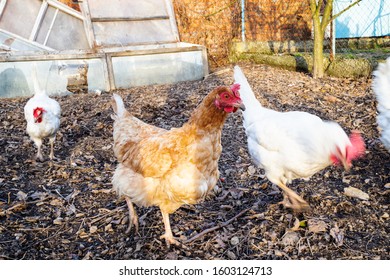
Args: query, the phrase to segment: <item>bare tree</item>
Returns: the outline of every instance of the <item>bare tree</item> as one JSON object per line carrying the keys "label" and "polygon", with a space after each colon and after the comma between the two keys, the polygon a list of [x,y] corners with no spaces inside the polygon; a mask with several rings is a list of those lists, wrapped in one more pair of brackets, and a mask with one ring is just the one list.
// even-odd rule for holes
{"label": "bare tree", "polygon": [[314,41],[313,64],[313,78],[322,78],[324,75],[324,56],[323,52],[325,32],[327,27],[329,23],[343,13],[357,4],[363,0],[356,0],[344,9],[336,14],[332,14],[334,0],[307,0],[309,3],[312,15],[314,32]]}

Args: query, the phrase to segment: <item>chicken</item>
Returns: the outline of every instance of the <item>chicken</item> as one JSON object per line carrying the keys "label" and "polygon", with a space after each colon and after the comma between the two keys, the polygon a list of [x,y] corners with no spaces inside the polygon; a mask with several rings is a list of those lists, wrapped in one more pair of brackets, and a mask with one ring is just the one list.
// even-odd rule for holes
{"label": "chicken", "polygon": [[390,153],[390,57],[383,63],[379,63],[378,67],[374,73],[373,88],[377,101],[377,109],[378,113],[377,117],[377,121],[381,135],[381,140],[384,145]]}
{"label": "chicken", "polygon": [[40,89],[35,66],[32,72],[32,76],[34,87],[34,96],[28,100],[24,108],[24,113],[27,124],[26,131],[37,147],[36,159],[42,161],[43,159],[41,148],[44,138],[48,138],[51,146],[50,153],[50,159],[54,159],[54,143],[57,131],[59,130],[60,124],[61,107],[57,101],[49,97],[46,93],[46,91]]}
{"label": "chicken", "polygon": [[307,179],[319,171],[333,164],[338,165],[342,164],[347,171],[351,166],[351,162],[365,153],[365,145],[359,132],[353,132],[349,138],[342,128],[336,122],[325,121],[314,115],[304,112],[297,111],[285,112],[279,112],[262,107],[256,98],[245,76],[238,65],[234,67],[234,82],[241,84],[240,93],[246,109],[243,113],[243,124],[246,133],[249,153],[255,164],[264,169],[267,178],[283,190],[284,198],[283,204],[297,211],[303,211],[309,208],[308,203],[286,185],[294,179],[300,178]]}
{"label": "chicken", "polygon": [[180,244],[173,236],[170,225],[169,215],[185,204],[195,204],[205,197],[210,190],[215,186],[219,177],[218,161],[222,151],[221,140],[221,131],[228,114],[235,111],[239,108],[243,109],[243,105],[237,89],[237,84],[230,87],[221,86],[209,93],[191,115],[189,120],[182,127],[166,130],[145,123],[130,114],[125,108],[122,98],[114,93],[112,105],[115,113],[113,126],[114,152],[119,162],[112,179],[113,188],[119,196],[124,196],[128,205],[130,223],[127,233],[133,224],[138,232],[138,218],[133,203],[139,206],[159,206],[165,227],[165,233],[160,237],[165,239],[168,246],[172,244]]}

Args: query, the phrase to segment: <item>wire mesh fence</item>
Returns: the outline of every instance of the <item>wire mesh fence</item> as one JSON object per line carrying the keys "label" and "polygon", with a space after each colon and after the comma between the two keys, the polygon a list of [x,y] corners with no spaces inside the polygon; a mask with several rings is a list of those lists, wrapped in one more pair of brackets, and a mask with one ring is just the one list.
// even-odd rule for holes
{"label": "wire mesh fence", "polygon": [[[269,46],[267,50],[274,53],[297,51],[302,52],[311,52],[313,45],[313,28],[309,0],[212,0],[200,0],[196,2],[188,0],[173,0],[181,40],[205,45],[208,49],[211,66],[218,66],[226,62],[230,47],[234,41],[261,42]],[[390,0],[363,0],[356,5],[338,17],[328,27],[326,32],[325,51],[329,52],[333,42],[336,54],[352,53],[358,50],[374,49],[380,47],[390,47]],[[334,0],[333,14],[336,14],[357,0]]]}

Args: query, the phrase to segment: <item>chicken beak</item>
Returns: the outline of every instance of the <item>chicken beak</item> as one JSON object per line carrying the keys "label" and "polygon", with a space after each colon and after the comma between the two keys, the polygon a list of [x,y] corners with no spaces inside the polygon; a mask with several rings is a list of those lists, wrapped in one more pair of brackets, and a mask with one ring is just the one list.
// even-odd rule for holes
{"label": "chicken beak", "polygon": [[237,102],[235,106],[233,107],[235,107],[242,110],[243,111],[245,111],[246,108],[242,101],[238,102]]}

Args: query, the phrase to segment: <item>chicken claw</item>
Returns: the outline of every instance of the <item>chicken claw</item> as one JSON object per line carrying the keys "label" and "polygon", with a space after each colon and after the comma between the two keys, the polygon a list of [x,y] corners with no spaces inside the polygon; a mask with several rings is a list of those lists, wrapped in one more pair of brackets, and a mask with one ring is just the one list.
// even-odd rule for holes
{"label": "chicken claw", "polygon": [[296,193],[285,185],[286,184],[280,183],[277,185],[283,190],[284,200],[280,203],[282,204],[287,208],[291,208],[295,211],[299,212],[303,212],[310,209],[310,207],[308,203]]}
{"label": "chicken claw", "polygon": [[161,238],[159,239],[165,239],[166,242],[168,247],[171,245],[174,245],[180,247],[181,243],[174,238],[172,234],[166,233],[165,233],[159,237]]}
{"label": "chicken claw", "polygon": [[284,205],[284,207],[293,209],[295,211],[300,212],[304,212],[310,209],[310,207],[308,203],[299,196],[294,196],[292,197],[284,193],[284,198],[282,202],[279,202]]}

